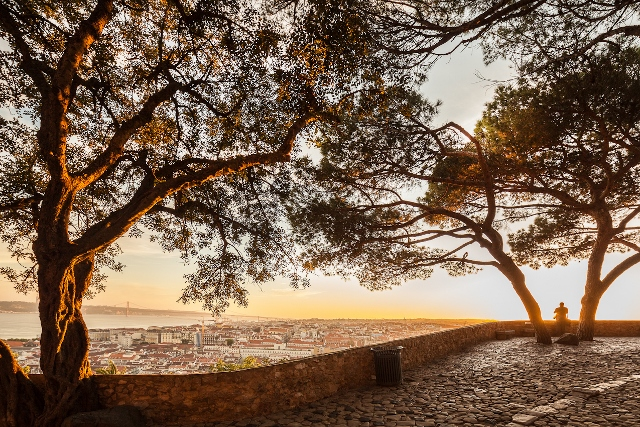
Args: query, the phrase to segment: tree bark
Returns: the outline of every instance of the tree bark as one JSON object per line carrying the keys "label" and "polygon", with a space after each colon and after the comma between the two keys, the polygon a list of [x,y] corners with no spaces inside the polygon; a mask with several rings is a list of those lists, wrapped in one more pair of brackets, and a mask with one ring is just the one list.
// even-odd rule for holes
{"label": "tree bark", "polygon": [[42,394],[29,379],[15,360],[10,349],[4,342],[0,340],[0,390],[3,390],[0,394],[0,425],[12,427],[30,427],[34,425],[37,417],[42,413],[43,407],[43,398]]}
{"label": "tree bark", "polygon": [[585,287],[585,293],[581,301],[581,307],[579,323],[577,332],[578,338],[582,341],[593,341],[595,330],[595,321],[597,309],[602,296],[604,294],[604,290],[598,289],[597,285],[592,285],[588,283]]}
{"label": "tree bark", "polygon": [[[606,254],[610,244],[615,234],[610,213],[605,206],[598,206],[592,215],[596,221],[598,230],[588,262],[585,287],[585,292],[581,301],[581,307],[580,316],[577,334],[580,341],[593,341],[595,325],[595,317],[600,300],[605,291],[613,281],[614,276],[608,276],[606,283],[601,279],[602,271]],[[616,274],[621,274],[621,271]]]}
{"label": "tree bark", "polygon": [[531,322],[534,328],[537,342],[543,344],[552,344],[551,336],[542,317],[540,308],[537,302],[526,286],[524,279],[522,280],[511,281],[511,282],[514,289],[520,298],[528,314],[530,322]]}
{"label": "tree bark", "polygon": [[599,278],[601,274],[602,263],[590,263],[587,276],[587,282],[585,286],[585,292],[581,301],[581,306],[580,319],[577,333],[580,340],[589,341],[593,341],[595,330],[595,319],[600,300],[603,295],[619,276],[625,272],[631,267],[640,263],[640,252],[630,256],[615,266],[601,281]]}
{"label": "tree bark", "polygon": [[498,254],[494,249],[492,254],[499,264],[499,270],[508,278],[526,310],[530,321],[534,328],[537,342],[543,344],[552,344],[551,336],[544,322],[539,305],[527,287],[525,277],[521,270],[509,256],[500,250]]}
{"label": "tree bark", "polygon": [[41,415],[36,421],[35,425],[41,427],[50,427],[59,426],[66,417],[75,412],[92,410],[98,407],[98,400],[89,378],[91,373],[88,360],[89,342],[88,332],[81,313],[82,298],[90,283],[93,267],[93,256],[84,259],[67,261],[62,255],[50,260],[41,261],[38,275],[40,300],[39,309],[42,328],[41,347],[41,367],[45,380],[44,409]]}

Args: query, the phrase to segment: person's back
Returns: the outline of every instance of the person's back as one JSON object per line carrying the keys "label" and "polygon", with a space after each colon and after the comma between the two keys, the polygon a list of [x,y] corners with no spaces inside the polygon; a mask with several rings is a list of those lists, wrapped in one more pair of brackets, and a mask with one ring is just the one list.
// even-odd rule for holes
{"label": "person's back", "polygon": [[554,311],[554,317],[558,326],[559,332],[562,335],[564,332],[565,327],[568,323],[568,308],[564,306],[564,302],[560,302],[560,305]]}
{"label": "person's back", "polygon": [[562,321],[567,320],[568,316],[568,308],[563,305],[565,304],[561,302],[559,307],[557,307],[554,311],[555,315],[554,318],[558,321]]}

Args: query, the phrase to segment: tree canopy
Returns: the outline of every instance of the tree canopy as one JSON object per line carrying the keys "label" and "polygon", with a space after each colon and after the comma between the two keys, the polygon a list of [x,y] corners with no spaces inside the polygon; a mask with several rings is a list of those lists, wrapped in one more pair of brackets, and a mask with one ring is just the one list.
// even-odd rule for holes
{"label": "tree canopy", "polygon": [[[160,2],[121,6],[99,3],[92,12],[82,1],[61,11],[29,2],[3,3],[4,38],[16,47],[3,53],[2,98],[14,114],[4,119],[2,145],[2,212],[4,216],[3,239],[27,267],[24,271],[3,270],[23,290],[36,288],[37,259],[31,249],[43,211],[43,202],[52,171],[57,171],[55,178],[70,180],[74,195],[61,219],[69,225],[59,238],[73,241],[73,253],[93,252],[98,267],[122,268],[113,258],[119,251],[115,239],[126,232],[138,236],[142,230],[152,230],[165,249],[179,249],[185,258],[198,258],[199,271],[191,276],[183,300],[203,300],[207,309],[222,310],[230,299],[246,304],[243,284],[247,277],[260,282],[279,274],[289,275],[294,284],[301,283],[287,260],[291,259],[281,225],[277,198],[287,194],[288,167],[265,169],[258,165],[284,162],[292,152],[294,139],[318,118],[331,120],[331,105],[358,87],[374,86],[382,71],[367,54],[366,29],[340,19],[339,5],[314,7],[312,16],[287,29],[252,6],[239,2],[201,2],[191,9],[179,3]],[[96,38],[86,54],[65,49],[64,42],[79,25],[106,25],[102,34],[94,35],[85,27],[86,41]],[[53,98],[56,90],[67,98],[54,118]],[[67,60],[76,61],[68,76],[56,71]],[[41,140],[50,135],[59,141],[45,148]],[[202,283],[217,282],[220,286],[205,293]],[[96,291],[105,275],[95,274],[93,280]],[[228,179],[225,175],[252,167]],[[51,120],[60,124],[45,130]]]}
{"label": "tree canopy", "polygon": [[530,73],[542,71],[546,66],[582,56],[608,45],[618,45],[624,39],[640,37],[640,3],[636,0],[606,0],[594,2],[574,0],[436,0],[427,2],[419,0],[408,0],[401,3],[381,0],[379,8],[371,10],[361,5],[362,13],[374,16],[374,35],[379,35],[381,45],[397,54],[413,56],[414,63],[423,60],[429,61],[441,56],[447,56],[459,47],[480,43],[485,53],[485,61],[490,62],[498,58],[506,58],[512,61],[521,72]]}
{"label": "tree canopy", "polygon": [[630,40],[637,41],[640,36],[640,27],[638,19],[640,15],[640,3],[636,0],[609,0],[593,2],[577,0],[548,0],[530,2],[519,9],[523,12],[511,19],[498,21],[492,28],[487,31],[481,42],[486,54],[487,62],[499,57],[510,59],[523,74],[539,74],[549,67],[571,61],[609,48],[623,45]]}

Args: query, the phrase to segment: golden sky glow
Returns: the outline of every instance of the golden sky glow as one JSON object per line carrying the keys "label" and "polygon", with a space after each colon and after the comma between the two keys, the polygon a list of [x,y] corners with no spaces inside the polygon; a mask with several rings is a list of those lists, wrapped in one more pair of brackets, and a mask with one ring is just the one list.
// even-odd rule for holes
{"label": "golden sky glow", "polygon": [[[475,275],[453,278],[438,269],[427,281],[413,281],[391,290],[372,292],[358,285],[355,279],[345,281],[335,277],[313,277],[311,287],[303,290],[292,290],[283,279],[261,287],[249,285],[249,308],[231,306],[228,314],[293,318],[484,318],[497,319],[525,319],[526,312],[508,281],[496,269],[488,268]],[[198,305],[186,306],[177,302],[183,285],[182,275],[191,270],[181,263],[177,255],[163,253],[154,245],[142,239],[122,241],[125,252],[121,259],[128,266],[123,273],[111,273],[106,292],[84,303],[90,305],[116,305],[128,301],[136,306],[151,308],[200,310]],[[569,266],[535,271],[525,268],[529,287],[539,303],[545,318],[551,319],[558,302],[563,301],[569,309],[569,318],[578,318],[587,262],[573,262]],[[637,266],[619,278],[603,297],[598,314],[599,319],[640,319],[640,289],[637,285]],[[34,295],[25,296],[15,293],[9,283],[3,281],[0,285],[0,300],[35,300]]]}

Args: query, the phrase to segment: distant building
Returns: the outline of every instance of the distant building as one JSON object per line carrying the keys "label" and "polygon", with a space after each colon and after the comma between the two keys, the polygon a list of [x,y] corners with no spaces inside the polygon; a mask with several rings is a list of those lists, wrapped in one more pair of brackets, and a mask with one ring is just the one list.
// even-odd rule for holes
{"label": "distant building", "polygon": [[182,343],[182,334],[181,332],[171,331],[162,331],[160,334],[160,342],[163,343],[171,343],[178,344]]}
{"label": "distant building", "polygon": [[129,348],[132,346],[133,342],[133,338],[132,334],[120,334],[118,338],[118,344],[123,347],[125,348]]}
{"label": "distant building", "polygon": [[218,334],[210,333],[205,333],[202,338],[203,345],[215,345],[217,340]]}
{"label": "distant building", "polygon": [[298,347],[294,346],[290,348],[285,343],[277,342],[268,339],[258,343],[251,342],[240,348],[240,356],[244,359],[245,357],[252,356],[262,358],[267,358],[276,361],[286,359],[294,359],[312,356],[318,354],[316,349],[313,345],[309,347]]}
{"label": "distant building", "polygon": [[180,335],[181,339],[181,343],[193,343],[194,341],[194,333],[191,331],[182,331]]}
{"label": "distant building", "polygon": [[239,358],[239,348],[237,347],[222,345],[206,345],[206,343],[203,347],[203,351],[211,353],[230,354],[234,354],[238,356]]}
{"label": "distant building", "polygon": [[156,330],[157,331],[148,331],[142,335],[142,341],[143,341],[150,344],[157,344],[161,342],[160,332]]}
{"label": "distant building", "polygon": [[110,331],[107,329],[90,329],[89,331],[89,335],[90,341],[95,342],[109,341],[110,339]]}

